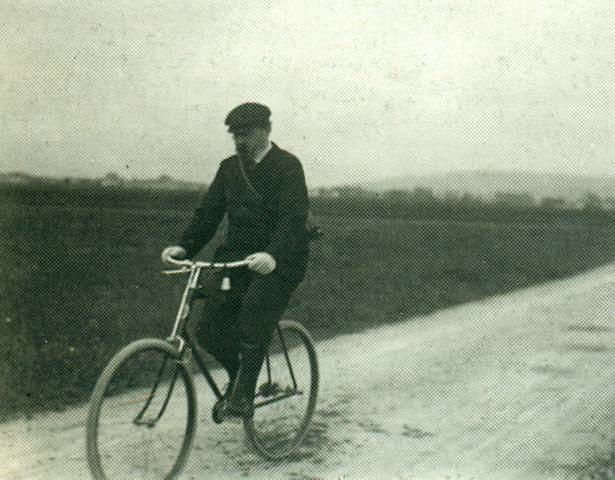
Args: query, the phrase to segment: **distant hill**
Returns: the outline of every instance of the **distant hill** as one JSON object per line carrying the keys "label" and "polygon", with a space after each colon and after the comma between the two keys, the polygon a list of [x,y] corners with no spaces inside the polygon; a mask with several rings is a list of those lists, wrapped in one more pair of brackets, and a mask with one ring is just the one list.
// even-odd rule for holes
{"label": "distant hill", "polygon": [[487,170],[462,171],[422,176],[402,176],[368,183],[361,185],[370,190],[380,191],[391,190],[411,190],[417,187],[429,188],[437,195],[455,191],[460,193],[465,192],[481,196],[486,199],[498,192],[528,193],[536,198],[547,197],[558,197],[570,200],[577,200],[583,197],[588,191],[603,196],[615,196],[615,176],[590,176],[553,173],[529,172],[512,172]]}
{"label": "distant hill", "polygon": [[20,172],[0,172],[0,184],[23,185],[60,185],[77,187],[96,186],[122,188],[135,188],[161,190],[199,190],[203,188],[203,184],[175,179],[167,175],[162,175],[152,178],[126,178],[114,172],[108,173],[102,177],[98,178],[56,177],[48,177],[31,175]]}

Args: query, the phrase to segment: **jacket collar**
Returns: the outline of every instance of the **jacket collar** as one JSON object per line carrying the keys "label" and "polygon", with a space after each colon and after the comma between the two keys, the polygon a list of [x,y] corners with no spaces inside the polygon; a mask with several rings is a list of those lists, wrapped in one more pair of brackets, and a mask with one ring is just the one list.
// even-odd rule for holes
{"label": "jacket collar", "polygon": [[272,143],[268,142],[267,146],[260,152],[258,153],[254,159],[254,163],[258,164],[262,161],[272,148]]}
{"label": "jacket collar", "polygon": [[280,149],[279,148],[274,142],[270,142],[270,146],[269,148],[257,164],[261,164],[265,162],[278,153]]}

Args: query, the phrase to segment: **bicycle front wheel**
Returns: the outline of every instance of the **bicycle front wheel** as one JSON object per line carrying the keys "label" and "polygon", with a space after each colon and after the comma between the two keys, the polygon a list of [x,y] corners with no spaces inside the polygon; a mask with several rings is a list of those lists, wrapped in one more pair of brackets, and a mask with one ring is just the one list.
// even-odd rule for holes
{"label": "bicycle front wheel", "polygon": [[267,459],[275,460],[287,457],[298,447],[306,435],[316,404],[319,380],[318,366],[315,349],[309,333],[302,325],[291,321],[281,321],[278,329],[274,333],[259,378],[256,391],[253,417],[244,419],[244,428],[248,439],[255,449]]}
{"label": "bicycle front wheel", "polygon": [[91,397],[86,429],[86,443],[88,464],[93,477],[98,480],[133,479],[171,479],[177,476],[186,462],[194,435],[196,412],[195,390],[192,378],[181,360],[179,351],[168,342],[158,339],[145,339],[131,343],[115,355],[106,367],[98,380]]}

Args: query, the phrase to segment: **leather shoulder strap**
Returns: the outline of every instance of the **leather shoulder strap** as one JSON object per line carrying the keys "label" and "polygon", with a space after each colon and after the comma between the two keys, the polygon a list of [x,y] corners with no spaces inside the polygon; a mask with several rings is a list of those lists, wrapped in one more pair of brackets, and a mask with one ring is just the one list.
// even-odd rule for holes
{"label": "leather shoulder strap", "polygon": [[242,162],[240,158],[237,155],[236,159],[240,171],[245,184],[248,189],[252,195],[255,195],[259,200],[263,199],[261,195],[255,188],[246,173]]}

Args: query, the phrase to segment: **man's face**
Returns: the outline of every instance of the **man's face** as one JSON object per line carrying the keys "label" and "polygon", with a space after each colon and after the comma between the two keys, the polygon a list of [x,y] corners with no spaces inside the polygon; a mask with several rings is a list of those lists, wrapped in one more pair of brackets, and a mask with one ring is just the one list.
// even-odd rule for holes
{"label": "man's face", "polygon": [[255,157],[256,153],[263,149],[267,145],[270,129],[265,127],[251,127],[253,128],[239,129],[232,132],[233,140],[235,144],[237,154],[242,158],[246,158],[251,159]]}

